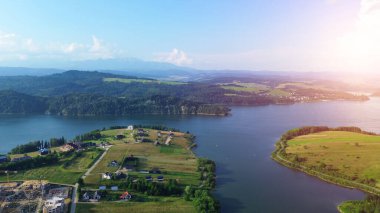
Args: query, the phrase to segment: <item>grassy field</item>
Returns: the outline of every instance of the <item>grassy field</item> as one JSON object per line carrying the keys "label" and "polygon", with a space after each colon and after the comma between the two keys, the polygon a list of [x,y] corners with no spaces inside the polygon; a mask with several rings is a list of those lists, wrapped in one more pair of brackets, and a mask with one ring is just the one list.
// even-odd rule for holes
{"label": "grassy field", "polygon": [[317,84],[312,82],[307,82],[307,81],[305,82],[292,82],[282,83],[280,84],[275,88],[280,89],[288,89],[292,88],[309,89],[326,90],[331,90],[324,85]]}
{"label": "grassy field", "polygon": [[[36,180],[40,179],[47,180],[50,182],[68,184],[75,184],[80,176],[81,177],[94,160],[102,152],[95,150],[90,151],[82,152],[82,156],[78,157],[71,156],[66,158],[60,159],[59,163],[55,165],[42,167],[28,170],[26,171],[20,171],[16,174],[10,174],[9,177],[10,180]],[[7,176],[2,174],[0,177],[0,181],[7,181]]]}
{"label": "grassy field", "polygon": [[[139,165],[138,170],[150,170],[153,168],[159,168],[162,172],[163,170],[165,178],[178,179],[181,184],[191,184],[195,185],[199,184],[199,180],[196,165],[196,158],[190,149],[188,149],[189,141],[184,133],[175,133],[175,136],[171,142],[170,146],[163,145],[159,146],[155,146],[152,142],[134,143],[130,131],[124,130],[108,130],[101,133],[107,140],[113,145],[109,150],[105,156],[85,180],[85,183],[91,185],[97,185],[101,183],[101,174],[107,172],[114,172],[118,170],[118,167],[109,167],[110,162],[114,160],[121,162],[123,161],[124,157],[132,155],[139,158]],[[147,130],[147,137],[154,142],[157,138],[157,130]],[[122,140],[114,140],[116,134],[123,134],[127,137]],[[162,138],[166,138],[169,133],[162,130]],[[129,172],[130,175],[145,176],[137,172]]]}
{"label": "grassy field", "polygon": [[[147,174],[139,173],[139,170],[150,170],[154,168],[160,169],[166,180],[172,179],[176,180],[182,185],[200,185],[199,175],[197,171],[197,159],[189,148],[190,142],[188,135],[179,132],[175,132],[170,146],[164,145],[156,146],[151,142],[146,142],[136,143],[131,132],[124,129],[117,130],[110,130],[102,131],[102,140],[107,140],[112,146],[104,157],[85,180],[85,187],[96,188],[100,185],[105,184],[108,180],[102,180],[101,173],[118,171],[119,167],[109,167],[109,163],[113,160],[122,162],[124,157],[132,155],[139,159],[139,164],[135,171],[128,171],[128,175],[136,177],[145,177]],[[193,203],[186,201],[181,197],[154,197],[154,201],[149,200],[153,197],[129,190],[132,194],[148,198],[147,201],[141,202],[129,201],[131,202],[102,202],[99,204],[80,203],[76,212],[148,212],[182,212],[186,213],[196,212]],[[153,141],[157,140],[157,130],[145,129],[146,135],[145,137]],[[160,141],[165,141],[170,132],[161,131],[162,136]],[[122,134],[126,137],[121,140],[116,140],[115,135]],[[161,174],[149,174],[154,178]],[[117,183],[116,180],[111,183]]]}
{"label": "grassy field", "polygon": [[325,131],[319,133],[311,134],[297,137],[287,142],[288,146],[285,151],[290,156],[288,157],[295,156],[302,160],[302,165],[309,167],[323,168],[327,168],[327,171],[331,171],[346,175],[349,179],[361,182],[371,179],[376,182],[376,187],[380,187],[380,136],[376,136],[350,132],[338,131]]}
{"label": "grassy field", "polygon": [[[224,89],[237,92],[241,92],[260,93],[267,94],[267,95],[279,97],[280,96],[290,96],[290,93],[282,89],[286,87],[278,88],[272,88],[268,86],[263,84],[251,83],[239,83],[233,82],[235,83],[224,84],[220,84],[220,86]],[[226,93],[225,96],[237,96],[237,94],[230,93]]]}
{"label": "grassy field", "polygon": [[233,82],[235,83],[227,84],[220,84],[223,89],[234,91],[239,91],[257,93],[267,91],[271,90],[269,89],[271,88],[267,86],[262,84],[252,83],[239,83]]}
{"label": "grassy field", "polygon": [[104,78],[103,81],[106,82],[117,82],[129,84],[130,83],[155,83],[159,84],[174,85],[179,85],[188,84],[184,82],[168,81],[161,81],[152,79],[133,79],[115,78]]}
{"label": "grassy field", "polygon": [[105,212],[120,213],[128,212],[151,213],[195,213],[196,211],[194,207],[191,202],[187,202],[180,198],[168,198],[157,202],[104,202],[96,204],[86,203],[79,203],[77,206],[77,212],[84,213],[101,213]]}

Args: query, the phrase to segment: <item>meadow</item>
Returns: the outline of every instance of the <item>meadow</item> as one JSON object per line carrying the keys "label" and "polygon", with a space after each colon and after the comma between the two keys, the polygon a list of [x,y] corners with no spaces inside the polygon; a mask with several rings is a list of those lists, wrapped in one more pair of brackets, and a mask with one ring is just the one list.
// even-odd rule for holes
{"label": "meadow", "polygon": [[326,131],[317,133],[299,136],[291,140],[287,141],[287,146],[285,150],[289,159],[296,160],[302,165],[311,168],[319,169],[325,172],[335,174],[340,174],[351,180],[372,185],[373,186],[380,187],[380,136],[352,132],[340,131]]}
{"label": "meadow", "polygon": [[[38,179],[46,180],[53,183],[70,184],[75,184],[78,180],[87,170],[93,162],[93,161],[103,152],[97,149],[94,149],[83,152],[77,156],[73,155],[66,157],[62,157],[57,164],[38,168],[35,168],[23,171],[17,171],[17,173],[9,173],[9,180],[40,180]],[[6,175],[0,175],[0,181],[7,181],[8,179]]]}

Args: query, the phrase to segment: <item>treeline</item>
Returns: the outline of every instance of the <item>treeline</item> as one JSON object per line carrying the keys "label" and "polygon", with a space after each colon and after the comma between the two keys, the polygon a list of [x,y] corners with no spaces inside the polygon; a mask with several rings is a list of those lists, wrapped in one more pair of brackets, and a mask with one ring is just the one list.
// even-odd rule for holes
{"label": "treeline", "polygon": [[345,212],[350,213],[380,213],[380,197],[376,195],[368,195],[365,200],[359,201],[349,201],[345,202],[338,207]]}
{"label": "treeline", "polygon": [[135,179],[131,177],[127,177],[123,182],[118,181],[116,182],[108,181],[102,184],[109,186],[115,186],[115,185],[122,189],[128,189],[143,193],[147,195],[156,196],[181,196],[183,193],[183,188],[178,184],[176,180],[170,179],[168,181],[162,182],[156,182],[148,181],[143,178]]}
{"label": "treeline", "polygon": [[38,151],[42,147],[47,148],[54,147],[58,147],[63,145],[66,143],[66,139],[63,137],[59,138],[52,138],[48,141],[40,141],[42,140],[34,141],[25,144],[19,145],[18,145],[9,152],[12,154],[21,154]]}
{"label": "treeline", "polygon": [[100,130],[93,130],[93,131],[80,135],[76,136],[74,140],[77,141],[83,142],[84,141],[93,140],[97,140],[101,138],[102,136],[100,132]]}
{"label": "treeline", "polygon": [[0,164],[0,170],[8,170],[13,171],[31,169],[45,166],[54,164],[58,162],[59,158],[57,154],[49,154],[45,156],[39,156],[32,158],[26,159],[21,161],[13,162],[8,162]]}
{"label": "treeline", "polygon": [[205,104],[198,102],[186,100],[166,95],[156,95],[144,98],[134,99],[130,99],[123,97],[106,96],[94,94],[71,94],[69,95],[62,96],[49,99],[47,113],[51,114],[66,115],[117,115],[140,114],[172,114],[176,115],[183,114],[199,114],[222,115],[228,114],[229,110],[226,106]]}
{"label": "treeline", "polygon": [[200,180],[202,181],[202,185],[208,187],[212,189],[215,188],[216,184],[216,174],[215,176],[216,165],[214,161],[208,159],[202,158],[198,158],[198,162],[197,160],[198,166],[198,171],[200,174]]}
{"label": "treeline", "polygon": [[107,96],[96,94],[70,94],[62,96],[50,97],[41,97],[26,95],[21,93],[10,91],[0,92],[0,113],[5,114],[18,114],[39,113],[54,114],[68,116],[73,116],[118,115],[141,114],[172,114],[176,115],[183,114],[197,114],[224,115],[228,114],[229,110],[225,105],[206,104],[199,102],[186,100],[168,95],[155,95],[147,97],[142,96],[141,98],[131,99],[124,97]]}
{"label": "treeline", "polygon": [[136,128],[142,128],[151,129],[163,131],[167,131],[180,132],[180,130],[175,128],[172,128],[161,125],[133,125],[135,129]]}
{"label": "treeline", "polygon": [[184,199],[188,201],[192,201],[198,212],[205,213],[215,213],[220,212],[220,203],[211,195],[211,190],[215,188],[216,182],[216,174],[215,176],[216,165],[214,161],[204,158],[198,158],[197,163],[198,167],[198,171],[200,175],[201,185],[198,187],[191,186],[186,186],[184,192]]}
{"label": "treeline", "polygon": [[187,186],[184,191],[184,196],[185,200],[190,201],[192,201],[197,210],[197,212],[204,213],[216,213],[220,212],[220,204],[212,195],[209,190],[203,189],[198,189],[191,186]]}
{"label": "treeline", "polygon": [[290,130],[283,134],[281,138],[282,141],[290,140],[298,136],[306,135],[314,133],[316,133],[324,131],[345,131],[358,133],[372,135],[376,135],[375,133],[364,131],[357,127],[342,127],[330,128],[326,126],[304,126],[306,127],[297,128]]}

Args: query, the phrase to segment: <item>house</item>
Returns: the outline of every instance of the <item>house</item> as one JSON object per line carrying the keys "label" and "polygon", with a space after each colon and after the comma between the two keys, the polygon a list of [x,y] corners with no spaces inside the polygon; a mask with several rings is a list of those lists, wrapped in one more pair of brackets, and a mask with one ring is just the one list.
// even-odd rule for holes
{"label": "house", "polygon": [[154,168],[150,170],[149,173],[154,174],[161,174],[161,172],[158,168]]}
{"label": "house", "polygon": [[111,161],[111,163],[109,165],[109,167],[118,167],[119,165],[117,161],[115,160]]}
{"label": "house", "polygon": [[63,213],[64,211],[65,202],[64,204],[64,198],[57,197],[53,197],[53,198],[46,200],[43,207],[43,213]]}
{"label": "house", "polygon": [[90,196],[88,192],[85,192],[82,197],[82,200],[87,201],[90,199]]}
{"label": "house", "polygon": [[158,131],[157,133],[157,137],[160,138],[162,136],[161,131]]}
{"label": "house", "polygon": [[120,179],[129,177],[128,176],[128,175],[120,171],[116,171],[115,174],[115,179]]}
{"label": "house", "polygon": [[83,148],[94,147],[96,146],[96,143],[92,142],[85,142],[87,143],[82,143],[81,147]]}
{"label": "house", "polygon": [[0,163],[3,163],[8,161],[8,157],[4,155],[1,155],[0,158]]}
{"label": "house", "polygon": [[77,143],[72,142],[65,144],[70,147],[72,147],[69,149],[74,150],[79,150],[80,148],[79,144]]}
{"label": "house", "polygon": [[40,155],[45,155],[49,154],[49,149],[45,148],[43,148],[39,150]]}
{"label": "house", "polygon": [[145,134],[145,133],[144,129],[140,128],[139,130],[138,128],[137,135],[140,136],[144,136]]}
{"label": "house", "polygon": [[134,129],[133,125],[129,125],[127,128],[127,130],[134,130]]}
{"label": "house", "polygon": [[152,181],[154,179],[150,176],[146,176],[146,181]]}
{"label": "house", "polygon": [[96,190],[95,192],[92,197],[90,192],[85,192],[82,197],[83,202],[84,201],[87,201],[96,202],[101,199],[101,197],[98,193]]}
{"label": "house", "polygon": [[112,178],[112,174],[108,172],[104,173],[103,172],[102,177],[103,179],[110,180]]}
{"label": "house", "polygon": [[130,200],[132,198],[131,194],[128,193],[130,192],[124,192],[120,197],[121,200]]}
{"label": "house", "polygon": [[60,147],[60,149],[61,152],[68,152],[72,150],[74,150],[74,148],[68,144],[66,144]]}
{"label": "house", "polygon": [[122,134],[119,134],[114,137],[118,140],[120,140],[126,137]]}
{"label": "house", "polygon": [[32,159],[32,157],[25,155],[27,156],[13,158],[11,161],[12,162],[17,162],[27,160]]}
{"label": "house", "polygon": [[98,191],[95,191],[94,196],[93,194],[93,199],[91,200],[97,201],[101,199],[101,197],[98,193]]}
{"label": "house", "polygon": [[129,171],[134,171],[135,170],[135,166],[134,165],[130,165],[128,164],[124,166],[124,170],[125,169]]}
{"label": "house", "polygon": [[162,182],[160,181],[164,181],[164,177],[162,176],[158,176],[157,179],[157,181]]}

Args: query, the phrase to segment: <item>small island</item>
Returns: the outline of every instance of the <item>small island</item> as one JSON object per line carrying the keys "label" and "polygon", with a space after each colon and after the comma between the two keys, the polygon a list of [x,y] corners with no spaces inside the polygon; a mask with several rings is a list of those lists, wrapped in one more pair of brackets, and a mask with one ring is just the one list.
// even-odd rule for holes
{"label": "small island", "polygon": [[[211,193],[215,186],[215,163],[210,160],[198,157],[190,150],[197,145],[194,142],[195,137],[189,133],[183,133],[178,130],[161,126],[129,125],[131,126],[118,126],[96,130],[80,135],[69,141],[64,138],[53,138],[49,141],[37,141],[15,147],[8,155],[3,155],[0,159],[0,185],[11,193],[15,193],[21,189],[32,186],[37,190],[29,189],[38,200],[31,200],[27,198],[12,198],[8,196],[1,197],[0,202],[1,210],[8,211],[21,210],[29,207],[31,202],[35,211],[48,211],[54,208],[60,212],[192,212],[220,212],[220,206]],[[61,198],[57,190],[64,190],[65,197]]]}
{"label": "small island", "polygon": [[364,131],[356,127],[345,127],[331,128],[324,126],[310,126],[293,129],[285,133],[276,144],[276,149],[272,154],[272,158],[276,161],[285,166],[296,169],[326,181],[346,187],[355,188],[362,190],[370,194],[364,201],[347,201],[338,206],[338,210],[345,213],[358,212],[373,212],[380,210],[380,200],[378,196],[380,193],[380,160],[379,156],[380,150],[380,136],[374,133]]}

